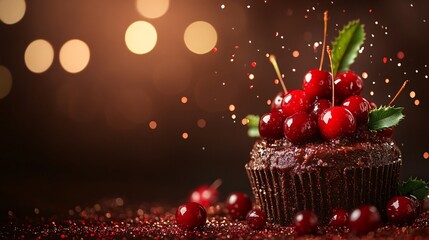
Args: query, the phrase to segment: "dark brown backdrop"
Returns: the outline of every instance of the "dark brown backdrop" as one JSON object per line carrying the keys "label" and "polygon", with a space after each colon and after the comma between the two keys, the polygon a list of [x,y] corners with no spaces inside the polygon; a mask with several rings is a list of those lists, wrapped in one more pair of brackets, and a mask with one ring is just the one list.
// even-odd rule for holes
{"label": "dark brown backdrop", "polygon": [[[379,104],[386,104],[406,78],[411,81],[405,92],[397,101],[397,105],[405,106],[406,119],[394,132],[403,152],[404,159],[403,178],[413,175],[428,179],[429,160],[424,159],[423,153],[429,151],[427,118],[428,114],[428,36],[429,6],[427,1],[324,1],[201,1],[197,0],[171,1],[169,10],[162,18],[146,19],[137,13],[134,1],[66,1],[44,0],[40,1],[27,1],[27,13],[19,23],[12,25],[0,24],[0,63],[11,71],[14,85],[10,94],[0,101],[0,207],[4,216],[9,209],[20,211],[68,209],[76,205],[93,204],[102,198],[122,196],[127,202],[167,202],[175,205],[184,200],[193,188],[218,178],[225,182],[220,189],[223,197],[230,191],[250,191],[243,166],[248,160],[248,153],[254,140],[246,137],[246,127],[241,125],[241,120],[249,113],[261,114],[268,110],[266,102],[280,90],[279,85],[274,85],[275,74],[267,60],[265,53],[275,53],[290,89],[299,87],[306,71],[318,66],[319,52],[313,50],[314,42],[322,40],[322,15],[326,8],[330,13],[328,39],[332,40],[340,28],[350,20],[359,18],[366,28],[367,36],[363,52],[352,67],[359,74],[366,72],[364,95]],[[192,54],[183,43],[183,33],[187,25],[198,20],[210,22],[218,32],[217,51],[202,55]],[[158,30],[158,41],[154,51],[144,55],[134,55],[125,47],[124,34],[127,27],[136,20],[149,21]],[[91,59],[86,69],[78,74],[64,72],[58,61],[58,52],[63,43],[72,38],[83,39],[91,48]],[[29,43],[39,37],[50,41],[55,51],[54,64],[43,74],[34,74],[27,69],[23,60],[24,52]],[[124,106],[117,94],[130,89],[141,92],[150,99],[146,120],[138,125],[126,120],[121,114],[122,108],[139,109],[139,105]],[[204,119],[207,124],[204,129],[197,126],[197,119]],[[150,120],[156,121],[158,126],[152,131],[148,126]],[[401,60],[396,57],[401,50],[406,56]],[[184,131],[190,135],[187,140],[181,139]],[[292,57],[293,50],[299,51],[299,58]],[[184,104],[179,100],[185,95],[189,102]],[[409,91],[416,91],[415,99],[410,98]],[[231,113],[228,108],[231,103],[237,108]],[[255,78],[251,81],[246,74],[254,74]],[[416,98],[420,101],[418,107],[413,103]],[[253,61],[257,63],[256,69],[250,65]],[[236,114],[236,123],[231,117]],[[389,61],[382,63],[385,56]]]}

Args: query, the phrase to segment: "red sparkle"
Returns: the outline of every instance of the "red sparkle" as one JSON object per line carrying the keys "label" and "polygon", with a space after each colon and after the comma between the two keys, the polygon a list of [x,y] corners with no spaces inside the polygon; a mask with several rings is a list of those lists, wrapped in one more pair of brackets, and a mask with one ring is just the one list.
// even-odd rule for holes
{"label": "red sparkle", "polygon": [[369,13],[372,13],[373,10],[371,9],[369,9]]}
{"label": "red sparkle", "polygon": [[215,46],[212,50],[213,53],[214,51],[214,53],[218,51],[218,50]]}
{"label": "red sparkle", "polygon": [[397,54],[397,58],[399,59],[403,59],[405,56],[404,52],[403,51],[399,51]]}
{"label": "red sparkle", "polygon": [[387,63],[387,58],[385,57],[383,57],[383,63]]}
{"label": "red sparkle", "polygon": [[255,68],[256,66],[256,62],[252,62],[251,65],[251,66]]}

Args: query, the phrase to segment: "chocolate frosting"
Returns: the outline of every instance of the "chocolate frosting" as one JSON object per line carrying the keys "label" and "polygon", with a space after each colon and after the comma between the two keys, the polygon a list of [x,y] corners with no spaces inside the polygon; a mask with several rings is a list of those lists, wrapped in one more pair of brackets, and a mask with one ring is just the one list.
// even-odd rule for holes
{"label": "chocolate frosting", "polygon": [[352,138],[345,138],[332,141],[323,141],[321,140],[303,145],[295,145],[287,141],[286,139],[274,140],[261,139],[256,141],[250,154],[250,159],[248,166],[253,169],[266,169],[270,168],[287,169],[299,173],[310,171],[316,168],[327,167],[333,169],[344,170],[345,168],[379,166],[401,159],[401,153],[395,142],[390,138],[380,136],[375,133],[362,131]]}

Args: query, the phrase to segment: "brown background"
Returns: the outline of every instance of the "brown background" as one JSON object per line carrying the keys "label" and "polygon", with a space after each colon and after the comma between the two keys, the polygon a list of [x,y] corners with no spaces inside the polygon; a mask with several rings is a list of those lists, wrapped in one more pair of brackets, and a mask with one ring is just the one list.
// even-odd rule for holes
{"label": "brown background", "polygon": [[[328,39],[333,40],[338,30],[350,20],[359,18],[366,28],[367,36],[363,52],[351,68],[358,73],[368,72],[363,95],[379,104],[388,104],[388,94],[393,95],[407,78],[412,82],[395,104],[405,107],[406,118],[395,131],[394,137],[400,145],[404,156],[403,179],[412,175],[428,179],[429,160],[423,159],[423,153],[429,151],[427,118],[428,114],[428,58],[428,1],[418,1],[325,1],[201,1],[197,0],[171,1],[169,10],[162,18],[146,19],[136,12],[134,1],[66,1],[44,0],[40,1],[27,1],[27,13],[19,23],[12,25],[0,24],[0,64],[10,69],[14,81],[11,93],[0,101],[0,206],[2,216],[11,209],[15,212],[28,212],[37,207],[43,211],[71,208],[76,205],[93,204],[103,198],[121,196],[128,202],[165,202],[175,205],[184,200],[193,188],[221,177],[224,182],[220,189],[223,197],[231,191],[249,191],[249,185],[243,166],[248,160],[248,153],[254,140],[247,137],[245,128],[240,121],[249,113],[262,114],[268,110],[266,102],[280,90],[280,86],[273,84],[275,74],[265,56],[266,52],[276,54],[289,89],[298,88],[306,71],[318,66],[319,51],[313,52],[313,43],[322,40],[322,19],[325,8],[330,12]],[[183,43],[183,32],[190,23],[198,20],[208,21],[216,28],[218,35],[217,51],[202,55],[192,54]],[[144,55],[134,55],[124,45],[124,34],[127,27],[136,20],[149,21],[158,30],[158,41],[154,50]],[[74,37],[85,41],[91,49],[91,59],[86,69],[78,74],[70,74],[63,70],[58,61],[58,52],[63,43]],[[27,69],[23,60],[24,52],[29,43],[38,38],[46,39],[54,46],[55,61],[49,70],[41,74],[34,74]],[[145,121],[137,124],[127,120],[121,114],[123,109],[132,111],[145,106]],[[122,99],[130,92],[144,97],[142,104],[130,104]],[[414,90],[420,106],[415,106],[409,95]],[[197,126],[197,119],[203,119],[208,123],[204,129]],[[159,126],[152,131],[147,125],[153,119]],[[189,99],[187,105],[179,102],[184,95]],[[399,51],[405,52],[403,60],[396,58]],[[301,53],[297,59],[291,55],[296,49]],[[254,73],[255,79],[249,80],[246,73]],[[181,139],[184,131],[190,135],[187,140]],[[233,103],[237,109],[232,112],[227,109]],[[257,64],[256,68],[249,66],[254,60]],[[382,58],[393,59],[384,64]],[[237,115],[236,124],[232,118],[232,114]]]}

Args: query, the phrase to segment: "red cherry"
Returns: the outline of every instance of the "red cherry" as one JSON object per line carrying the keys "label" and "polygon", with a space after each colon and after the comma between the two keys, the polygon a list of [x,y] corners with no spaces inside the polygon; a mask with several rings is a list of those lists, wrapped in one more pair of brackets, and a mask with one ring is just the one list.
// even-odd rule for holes
{"label": "red cherry", "polygon": [[377,105],[372,101],[368,100],[368,101],[370,105],[370,110],[372,110],[377,109]]}
{"label": "red cherry", "polygon": [[234,192],[227,197],[226,205],[225,206],[229,215],[230,215],[232,219],[241,219],[245,217],[248,212],[252,209],[252,204],[250,198],[244,193],[238,192]]}
{"label": "red cherry", "polygon": [[335,98],[340,102],[341,102],[348,97],[354,95],[359,95],[361,92],[363,88],[363,82],[361,78],[356,74],[350,71],[346,71],[348,72],[343,72],[339,74],[335,77],[334,84],[335,84],[334,89]]}
{"label": "red cherry", "polygon": [[418,215],[417,206],[419,204],[416,200],[406,196],[394,196],[388,203],[386,209],[387,216],[390,222],[394,223],[399,225],[413,222],[414,220],[417,216]]}
{"label": "red cherry", "polygon": [[317,216],[314,212],[306,210],[299,212],[294,216],[293,223],[295,227],[295,231],[300,235],[310,234],[316,232],[319,221]]}
{"label": "red cherry", "polygon": [[382,136],[387,138],[391,138],[393,134],[394,130],[393,128],[388,128],[384,129],[378,132],[378,134]]}
{"label": "red cherry", "polygon": [[374,206],[369,205],[365,205],[355,209],[354,209],[350,215],[349,222],[349,228],[351,232],[360,235],[368,233],[368,232],[376,230],[381,224],[381,218],[379,213],[376,207]]}
{"label": "red cherry", "polygon": [[310,113],[313,119],[317,120],[321,113],[326,109],[331,107],[331,103],[329,100],[325,99],[317,99],[313,104],[310,110]]}
{"label": "red cherry", "polygon": [[420,201],[420,207],[421,205],[420,211],[428,211],[429,209],[429,196],[426,197],[426,198]]}
{"label": "red cherry", "polygon": [[357,124],[365,124],[368,122],[369,112],[371,107],[369,102],[364,98],[360,96],[356,95],[352,96],[351,96],[344,100],[342,104],[342,106],[349,110],[353,115],[355,119]]}
{"label": "red cherry", "polygon": [[282,109],[282,104],[283,98],[284,98],[286,94],[282,91],[283,92],[280,92],[276,95],[271,104],[271,110],[275,110]]}
{"label": "red cherry", "polygon": [[344,209],[334,209],[332,218],[330,220],[329,225],[335,227],[342,227],[347,225],[349,216],[347,211]]}
{"label": "red cherry", "polygon": [[312,100],[324,98],[330,98],[332,94],[332,76],[330,72],[317,69],[313,69],[309,71],[308,71],[304,78],[302,86],[303,89],[309,99]]}
{"label": "red cherry", "polygon": [[197,203],[191,202],[179,206],[176,212],[176,219],[177,223],[181,228],[186,229],[192,229],[201,227],[205,225],[206,221],[206,211],[203,206]]}
{"label": "red cherry", "polygon": [[204,207],[206,208],[212,205],[217,201],[218,197],[218,193],[217,189],[207,185],[205,185],[200,187],[194,191],[192,193],[189,200],[191,202],[195,202],[200,204]]}
{"label": "red cherry", "polygon": [[301,90],[292,90],[283,98],[282,107],[283,113],[285,117],[291,116],[295,113],[303,111],[304,112],[308,112],[311,106],[311,104],[309,98],[307,97],[305,92]]}
{"label": "red cherry", "polygon": [[279,139],[284,137],[283,128],[284,119],[285,119],[283,114],[279,111],[273,111],[263,115],[260,119],[259,126],[259,131],[260,135],[262,138],[271,139]]}
{"label": "red cherry", "polygon": [[324,138],[329,140],[332,139],[348,135],[352,133],[356,130],[356,123],[354,118],[351,112],[345,108],[336,106],[337,107],[332,107],[327,109],[323,111],[318,119],[318,126],[321,134]]}
{"label": "red cherry", "polygon": [[315,138],[318,132],[317,127],[316,121],[307,113],[303,112],[298,112],[286,118],[284,122],[284,134],[287,140],[295,144],[300,144],[304,143],[309,142]]}
{"label": "red cherry", "polygon": [[258,209],[253,209],[255,210],[250,210],[247,215],[246,218],[247,221],[249,226],[253,229],[258,230],[264,228],[264,227],[266,224],[266,217],[264,212]]}

